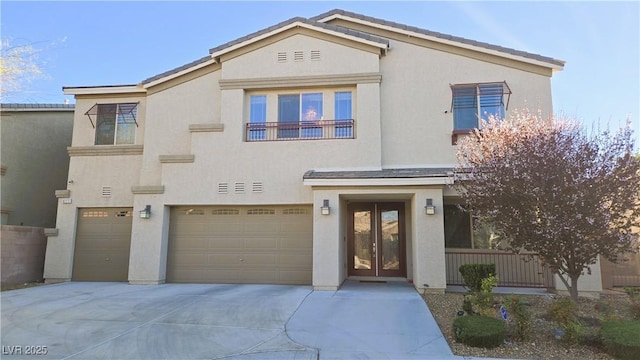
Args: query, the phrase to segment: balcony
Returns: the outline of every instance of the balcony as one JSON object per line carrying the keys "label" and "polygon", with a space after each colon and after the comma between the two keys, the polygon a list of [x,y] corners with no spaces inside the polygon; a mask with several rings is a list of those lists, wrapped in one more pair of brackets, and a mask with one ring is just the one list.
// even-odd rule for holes
{"label": "balcony", "polygon": [[342,120],[328,120],[293,122],[279,122],[249,123],[246,125],[245,138],[247,142],[281,141],[302,140],[350,139],[355,138],[355,122],[352,118]]}

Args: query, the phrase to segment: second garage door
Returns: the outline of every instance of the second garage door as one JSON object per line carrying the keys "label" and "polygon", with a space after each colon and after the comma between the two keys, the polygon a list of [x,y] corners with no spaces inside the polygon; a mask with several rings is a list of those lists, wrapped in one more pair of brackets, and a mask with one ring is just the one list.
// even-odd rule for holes
{"label": "second garage door", "polygon": [[312,258],[312,229],[313,219],[311,206],[245,206],[241,207],[172,207],[167,264],[167,282],[226,283],[311,284]]}

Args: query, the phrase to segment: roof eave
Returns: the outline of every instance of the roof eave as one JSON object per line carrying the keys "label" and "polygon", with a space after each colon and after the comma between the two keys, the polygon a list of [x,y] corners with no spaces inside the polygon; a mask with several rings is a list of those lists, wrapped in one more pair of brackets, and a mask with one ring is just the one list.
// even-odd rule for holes
{"label": "roof eave", "polygon": [[389,31],[424,39],[435,42],[458,47],[476,51],[488,54],[502,57],[527,63],[552,69],[554,71],[563,70],[565,61],[554,59],[551,61],[544,61],[530,58],[502,51],[489,49],[481,46],[477,46],[454,40],[449,40],[435,36],[426,35],[421,33],[392,26],[378,23],[339,13],[333,13],[321,18],[314,18],[314,20],[322,23],[326,23],[335,19],[340,19]]}
{"label": "roof eave", "polygon": [[320,32],[361,43],[378,48],[384,51],[388,48],[388,44],[380,42],[369,40],[335,31],[312,25],[299,20],[282,26],[270,31],[248,39],[239,43],[226,47],[217,51],[211,52],[211,56],[215,59],[219,59],[223,55],[246,46],[260,41],[282,32],[298,27]]}
{"label": "roof eave", "polygon": [[62,88],[64,95],[91,95],[114,94],[124,94],[141,93],[145,93],[147,90],[138,85],[116,85],[112,86],[89,86],[67,87]]}

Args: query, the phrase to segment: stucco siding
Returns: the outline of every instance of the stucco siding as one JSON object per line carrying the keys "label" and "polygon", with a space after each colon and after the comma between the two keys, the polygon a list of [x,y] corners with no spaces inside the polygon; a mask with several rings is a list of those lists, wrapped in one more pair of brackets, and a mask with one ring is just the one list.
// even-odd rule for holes
{"label": "stucco siding", "polygon": [[1,136],[1,163],[3,170],[1,185],[1,207],[8,211],[5,224],[3,215],[3,224],[45,227],[54,227],[56,217],[56,201],[54,190],[65,188],[69,163],[69,159],[66,149],[71,143],[73,120],[73,109],[61,111],[2,111],[0,118]]}
{"label": "stucco siding", "polygon": [[[259,48],[255,50],[224,62],[222,72],[224,79],[281,77],[338,74],[347,74],[373,72],[379,72],[378,55],[355,48],[310,36],[301,34],[294,34],[277,42]],[[312,50],[320,51],[320,60],[310,60],[310,54]],[[278,53],[286,53],[287,61],[278,62]],[[293,54],[297,51],[302,52],[302,60],[296,61]]]}
{"label": "stucco siding", "polygon": [[392,167],[455,164],[456,147],[451,145],[451,136],[453,128],[453,116],[451,112],[452,93],[450,88],[451,84],[506,81],[513,93],[510,98],[507,114],[512,110],[528,106],[534,110],[539,108],[551,112],[550,78],[545,76],[508,67],[398,41],[393,41],[388,55],[381,59],[381,70],[383,78],[381,92],[383,167]]}

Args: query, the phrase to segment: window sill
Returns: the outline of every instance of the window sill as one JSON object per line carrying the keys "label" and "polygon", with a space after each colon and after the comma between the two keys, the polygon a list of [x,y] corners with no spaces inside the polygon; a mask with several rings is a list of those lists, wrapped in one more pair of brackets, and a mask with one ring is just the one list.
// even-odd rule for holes
{"label": "window sill", "polygon": [[143,145],[96,145],[94,146],[84,146],[68,147],[67,149],[69,156],[105,156],[128,155],[143,155]]}
{"label": "window sill", "polygon": [[472,134],[475,130],[476,129],[461,129],[459,130],[454,130],[452,131],[451,142],[452,145],[457,145],[458,140],[460,136]]}

